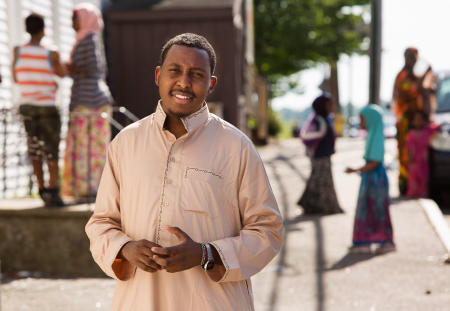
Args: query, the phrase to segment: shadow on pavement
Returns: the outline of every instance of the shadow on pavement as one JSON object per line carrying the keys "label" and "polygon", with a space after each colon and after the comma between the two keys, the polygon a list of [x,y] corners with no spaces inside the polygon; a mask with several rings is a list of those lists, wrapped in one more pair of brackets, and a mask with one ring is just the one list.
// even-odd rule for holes
{"label": "shadow on pavement", "polygon": [[[269,162],[272,166],[272,161],[282,161],[292,169],[303,181],[305,181],[307,180],[307,176],[306,176],[289,160],[293,157],[288,157],[281,155],[279,155],[271,161]],[[280,184],[281,186],[281,183]]]}
{"label": "shadow on pavement", "polygon": [[317,287],[316,291],[317,297],[317,311],[323,311],[324,309],[325,294],[324,285],[323,275],[324,271],[323,269],[325,261],[323,242],[323,231],[321,221],[319,217],[313,220],[315,231],[316,241],[317,245],[316,250],[316,259],[317,283],[316,281]]}
{"label": "shadow on pavement", "polygon": [[390,204],[395,204],[404,202],[413,201],[417,200],[417,198],[412,198],[404,196],[400,196],[396,197],[390,197]]}
{"label": "shadow on pavement", "polygon": [[[316,294],[317,298],[317,311],[324,311],[325,292],[324,287],[324,280],[323,278],[325,258],[324,254],[323,231],[320,217],[314,216],[301,216],[291,219],[284,219],[284,225],[285,229],[283,233],[283,240],[284,242],[278,258],[276,274],[273,282],[272,287],[268,310],[276,310],[278,295],[277,289],[279,285],[280,278],[283,274],[283,270],[288,267],[286,261],[287,253],[286,243],[288,234],[292,232],[301,230],[303,229],[293,226],[297,223],[307,221],[312,221],[315,229],[316,245],[317,245],[315,254],[316,258],[317,284]],[[289,159],[281,155],[266,163],[271,167],[274,178],[280,189],[280,194],[278,203],[285,217],[287,217],[289,205],[288,197],[286,189],[283,185],[281,178],[274,161],[282,161],[290,167],[301,179],[306,181],[307,177],[301,173]],[[294,274],[298,274],[301,272],[292,267],[288,268],[294,269]]]}
{"label": "shadow on pavement", "polygon": [[337,270],[343,269],[362,261],[369,260],[374,257],[379,255],[373,254],[356,254],[348,253],[342,258],[337,262],[335,263],[329,268],[324,271],[328,271]]}
{"label": "shadow on pavement", "polygon": [[[286,239],[287,235],[289,232],[286,226],[283,232],[283,240],[284,242],[280,251],[277,264],[276,263],[277,268],[275,276],[272,287],[269,303],[269,310],[274,310],[277,303],[278,297],[277,290],[280,280],[282,274],[282,270],[280,267],[286,266],[286,254],[287,256]],[[279,185],[281,194],[281,201],[278,203],[283,212],[283,215],[287,215],[288,205],[287,195],[286,190],[283,186],[281,182],[281,178],[272,160],[268,164],[272,169],[276,181]]]}

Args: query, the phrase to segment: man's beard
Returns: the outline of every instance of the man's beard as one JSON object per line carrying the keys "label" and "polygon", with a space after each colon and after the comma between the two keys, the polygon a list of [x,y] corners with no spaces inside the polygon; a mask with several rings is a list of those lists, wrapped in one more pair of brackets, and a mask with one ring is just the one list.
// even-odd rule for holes
{"label": "man's beard", "polygon": [[173,111],[169,108],[167,108],[167,113],[173,117],[180,119],[186,117],[190,115],[192,113],[188,113],[176,112]]}
{"label": "man's beard", "polygon": [[176,112],[169,108],[170,107],[165,106],[163,101],[161,101],[161,106],[162,104],[163,109],[166,113],[167,114],[171,116],[179,119],[184,118],[196,112],[201,109],[205,106],[206,102],[204,101],[202,105],[198,110],[191,112],[187,113],[181,112]]}

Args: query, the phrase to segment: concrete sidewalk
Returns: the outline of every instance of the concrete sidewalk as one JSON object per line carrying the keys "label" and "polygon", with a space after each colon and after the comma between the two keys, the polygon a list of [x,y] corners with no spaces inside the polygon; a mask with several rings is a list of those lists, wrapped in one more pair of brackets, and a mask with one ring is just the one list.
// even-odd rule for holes
{"label": "concrete sidewalk", "polygon": [[[302,154],[300,142],[293,140],[281,142],[278,147],[269,146],[260,150],[286,223],[285,244],[280,254],[269,267],[253,278],[256,310],[315,310],[320,311],[333,310],[449,310],[450,302],[450,265],[443,264],[443,256],[447,253],[431,226],[418,200],[398,200],[396,171],[389,170],[390,194],[392,198],[391,213],[394,231],[394,238],[398,248],[396,252],[383,255],[348,254],[347,249],[351,242],[353,219],[360,179],[358,175],[348,175],[343,172],[347,166],[357,166],[363,163],[362,157],[364,141],[354,140],[339,140],[336,153],[333,157],[333,173],[339,200],[345,212],[344,214],[319,217],[303,217],[298,215],[299,211],[295,204],[303,190],[310,169],[308,161]],[[395,142],[389,140],[386,144],[388,166],[395,167]]]}
{"label": "concrete sidewalk", "polygon": [[[333,159],[333,172],[339,200],[346,213],[337,215],[309,217],[301,216],[295,203],[302,192],[310,170],[309,160],[305,157],[302,145],[298,140],[280,141],[259,149],[285,221],[285,242],[281,252],[264,270],[252,278],[256,311],[276,310],[285,311],[338,311],[365,310],[370,311],[413,310],[428,311],[450,310],[450,266],[442,263],[446,250],[431,226],[418,200],[399,200],[395,182],[396,171],[387,171],[391,182],[391,214],[394,230],[394,237],[398,251],[383,255],[347,254],[347,248],[351,242],[353,219],[360,179],[358,175],[347,175],[343,173],[346,166],[355,166],[362,163],[363,140],[338,140],[337,152]],[[1,311],[17,310],[109,310],[114,281],[107,279],[41,279],[25,278],[16,280],[9,280],[1,286]],[[395,164],[395,142],[387,142],[387,164]]]}

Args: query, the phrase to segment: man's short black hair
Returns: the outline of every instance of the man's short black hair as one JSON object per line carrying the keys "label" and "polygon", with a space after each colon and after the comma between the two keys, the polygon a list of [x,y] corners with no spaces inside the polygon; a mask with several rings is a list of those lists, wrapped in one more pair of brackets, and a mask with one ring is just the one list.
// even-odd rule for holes
{"label": "man's short black hair", "polygon": [[213,48],[206,38],[200,35],[192,33],[184,33],[174,37],[165,43],[161,51],[159,64],[161,67],[165,59],[170,48],[174,45],[179,45],[183,46],[196,48],[204,50],[208,53],[210,63],[211,75],[213,75],[216,64],[216,56],[215,52]]}
{"label": "man's short black hair", "polygon": [[25,20],[26,31],[31,35],[33,35],[37,34],[43,30],[44,28],[44,17],[36,13],[31,13]]}

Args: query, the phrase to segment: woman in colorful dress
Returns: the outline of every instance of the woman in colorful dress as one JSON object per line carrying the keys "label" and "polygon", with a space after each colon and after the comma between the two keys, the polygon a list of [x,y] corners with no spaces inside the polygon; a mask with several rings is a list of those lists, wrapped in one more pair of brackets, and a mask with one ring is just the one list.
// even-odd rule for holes
{"label": "woman in colorful dress", "polygon": [[406,49],[404,53],[405,61],[405,65],[396,77],[393,92],[393,107],[397,122],[397,133],[399,164],[399,190],[401,195],[405,195],[408,187],[408,152],[406,148],[406,137],[411,127],[412,115],[414,111],[424,111],[429,117],[434,109],[433,91],[434,87],[434,75],[429,65],[423,72],[419,73],[414,69],[418,60],[418,49],[411,47]]}
{"label": "woman in colorful dress", "polygon": [[[303,208],[303,214],[334,214],[343,212],[338,202],[334,185],[331,168],[331,156],[335,151],[334,147],[336,135],[333,128],[330,115],[332,108],[332,99],[327,95],[321,95],[315,99],[312,106],[315,113],[310,118],[307,125],[303,127],[300,135],[306,146],[311,159],[311,173],[304,191],[297,204]],[[306,128],[315,128],[316,130],[310,131]]]}
{"label": "woman in colorful dress", "polygon": [[71,58],[67,66],[73,81],[70,106],[69,125],[66,141],[66,147],[64,161],[64,169],[62,179],[62,195],[72,197],[82,201],[94,199],[106,158],[106,147],[110,140],[110,126],[107,117],[111,115],[112,97],[104,79],[105,75],[106,65],[101,35],[103,23],[99,10],[94,5],[83,3],[76,6],[72,16],[73,27],[76,32],[76,41],[72,50]]}
{"label": "woman in colorful dress", "polygon": [[376,105],[368,105],[360,111],[361,128],[367,130],[364,158],[366,164],[359,168],[346,168],[347,173],[361,173],[361,185],[359,191],[354,221],[353,238],[353,244],[349,252],[371,253],[371,244],[379,245],[375,252],[382,253],[395,250],[395,246],[393,242],[393,233],[389,209],[388,180],[383,162],[384,160],[384,137],[383,130],[382,109]]}

